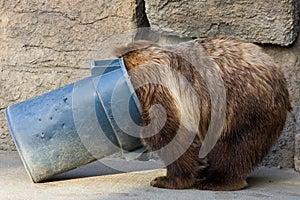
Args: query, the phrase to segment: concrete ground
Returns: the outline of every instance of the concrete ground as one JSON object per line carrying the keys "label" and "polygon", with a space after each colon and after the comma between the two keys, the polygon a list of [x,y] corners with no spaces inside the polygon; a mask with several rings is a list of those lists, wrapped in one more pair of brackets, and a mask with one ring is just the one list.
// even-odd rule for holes
{"label": "concrete ground", "polygon": [[[240,191],[226,192],[203,191],[191,189],[187,190],[172,190],[153,188],[148,183],[154,178],[165,173],[165,169],[158,169],[163,165],[158,161],[149,161],[145,162],[139,161],[127,161],[117,158],[109,158],[105,159],[101,162],[98,161],[58,176],[47,182],[34,184],[27,174],[21,162],[17,152],[8,152],[0,151],[0,200],[39,200],[43,199],[52,200],[67,200],[72,199],[89,200],[106,199],[104,200],[123,199],[140,199],[144,200],[157,199],[230,199],[292,199],[300,199],[300,174],[291,169],[264,168],[260,168],[254,171],[248,180],[249,188]],[[119,171],[125,171],[128,173],[122,173]]]}

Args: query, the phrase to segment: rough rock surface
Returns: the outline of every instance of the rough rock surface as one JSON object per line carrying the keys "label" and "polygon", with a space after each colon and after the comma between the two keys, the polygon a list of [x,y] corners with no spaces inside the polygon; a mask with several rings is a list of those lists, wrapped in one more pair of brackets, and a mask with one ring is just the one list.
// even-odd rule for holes
{"label": "rough rock surface", "polygon": [[6,1],[2,0],[0,3],[0,42],[1,48],[6,50],[0,52],[1,62],[1,66],[17,66],[60,67],[67,67],[78,68],[83,67],[87,68],[89,63],[87,56],[90,52],[98,50],[99,45],[109,38],[112,35],[136,28],[133,18],[136,5],[135,0],[127,0],[123,1],[119,0],[105,1],[92,0],[84,1],[79,0],[65,1],[52,0],[48,1],[41,0],[19,1]]}
{"label": "rough rock surface", "polygon": [[88,0],[84,1],[80,0],[71,0],[61,1],[55,0],[45,1],[47,0],[11,1],[0,0],[0,111],[0,149],[9,150],[15,148],[11,140],[4,116],[4,109],[9,105],[31,98],[80,79],[89,75],[89,64],[91,59],[97,59],[112,58],[111,51],[114,46],[132,41],[132,29],[136,28],[136,0]]}
{"label": "rough rock surface", "polygon": [[298,19],[297,10],[295,6],[297,0],[285,0],[279,1],[267,0],[263,1],[247,0],[163,0],[145,0],[146,4],[146,13],[150,23],[151,27],[161,29],[165,31],[173,31],[191,37],[203,37],[219,35],[228,35],[241,37],[252,42],[277,44],[282,45],[288,45],[292,43],[297,36],[298,29],[297,24]]}
{"label": "rough rock surface", "polygon": [[295,136],[295,155],[294,159],[295,163],[295,168],[299,173],[300,171],[300,105],[298,108],[297,116],[296,114],[297,124],[297,128],[296,130],[297,132]]}

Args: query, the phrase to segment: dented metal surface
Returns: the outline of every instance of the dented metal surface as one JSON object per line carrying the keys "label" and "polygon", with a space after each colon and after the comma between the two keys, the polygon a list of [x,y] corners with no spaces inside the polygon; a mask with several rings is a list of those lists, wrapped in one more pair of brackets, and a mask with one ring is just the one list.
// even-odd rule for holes
{"label": "dented metal surface", "polygon": [[[101,62],[105,71],[94,73],[95,75],[29,100],[8,107],[6,111],[6,116],[12,136],[27,171],[30,175],[34,182],[40,182],[48,179],[56,175],[89,163],[95,160],[117,152],[123,149],[130,151],[142,146],[140,139],[124,132],[124,128],[114,121],[114,117],[112,111],[112,106],[119,111],[117,114],[122,115],[123,107],[129,107],[131,119],[124,118],[124,121],[133,121],[138,124],[141,122],[139,103],[132,88],[131,84],[122,60],[118,59],[111,62]],[[112,94],[119,102],[112,105]],[[129,104],[126,100],[130,97]]]}

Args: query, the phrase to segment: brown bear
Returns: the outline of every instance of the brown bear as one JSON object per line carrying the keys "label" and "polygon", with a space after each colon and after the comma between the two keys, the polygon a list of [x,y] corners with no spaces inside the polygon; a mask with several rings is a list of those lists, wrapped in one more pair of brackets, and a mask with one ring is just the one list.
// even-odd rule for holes
{"label": "brown bear", "polygon": [[[247,187],[246,178],[253,168],[261,162],[279,136],[285,124],[288,111],[292,111],[286,81],[283,74],[269,56],[265,54],[259,46],[244,41],[240,39],[228,37],[213,37],[215,38],[199,39],[170,46],[163,46],[147,41],[136,41],[124,47],[116,49],[117,56],[122,57],[141,104],[144,126],[151,124],[152,129],[142,132],[141,136],[146,147],[151,151],[157,151],[159,156],[166,164],[167,172],[166,176],[156,178],[151,182],[152,186],[163,188],[175,189],[194,188],[208,190],[237,190]],[[207,78],[202,71],[217,70],[222,80],[226,95],[225,103],[227,109],[219,111],[225,116],[222,128],[215,144],[205,158],[200,158],[199,153],[212,119],[212,99],[214,90],[209,90]],[[163,109],[150,109],[156,104],[162,105]],[[216,80],[216,84],[221,82]]]}

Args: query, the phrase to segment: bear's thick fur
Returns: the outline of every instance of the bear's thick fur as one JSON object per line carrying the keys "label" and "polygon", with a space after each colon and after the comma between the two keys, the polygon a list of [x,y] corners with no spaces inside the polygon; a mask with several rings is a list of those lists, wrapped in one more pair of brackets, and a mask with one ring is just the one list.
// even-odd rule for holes
{"label": "bear's thick fur", "polygon": [[[158,177],[151,182],[151,186],[174,189],[193,188],[212,190],[237,190],[247,186],[246,178],[250,171],[262,161],[280,134],[285,124],[287,114],[291,107],[286,81],[283,74],[269,56],[264,53],[259,46],[234,38],[226,37],[217,37],[213,38],[200,39],[171,46],[163,46],[147,41],[137,41],[116,50],[116,54],[123,59],[142,106],[144,125],[152,124],[154,133],[142,133],[143,141],[150,151],[158,151],[159,156],[167,165],[167,176]],[[204,159],[199,158],[199,151],[211,121],[211,95],[201,71],[211,69],[218,70],[223,81],[226,94],[226,116],[222,132],[216,144]],[[164,111],[150,108],[157,104],[164,106]],[[189,137],[193,137],[191,143],[186,142]],[[160,125],[164,122],[163,127],[155,127]],[[196,59],[191,57],[196,55]]]}

